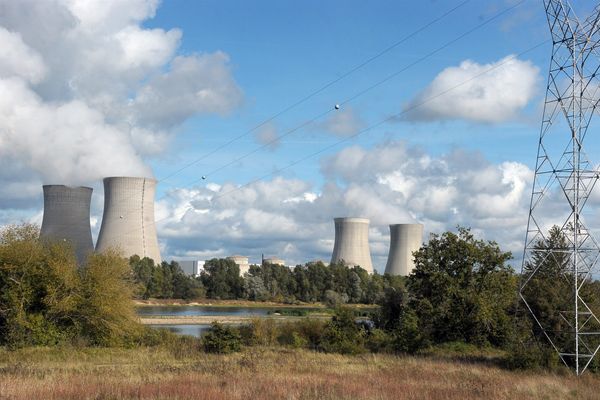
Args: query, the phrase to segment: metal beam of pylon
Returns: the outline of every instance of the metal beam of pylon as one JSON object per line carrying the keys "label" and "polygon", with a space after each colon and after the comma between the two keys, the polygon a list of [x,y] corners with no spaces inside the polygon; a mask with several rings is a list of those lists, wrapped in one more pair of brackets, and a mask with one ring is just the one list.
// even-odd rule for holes
{"label": "metal beam of pylon", "polygon": [[[540,338],[545,338],[565,365],[572,368],[578,376],[586,370],[600,349],[600,322],[589,303],[585,289],[597,268],[600,257],[600,245],[586,224],[585,206],[600,176],[599,168],[589,160],[584,148],[584,142],[593,116],[599,111],[600,95],[600,5],[582,22],[567,0],[543,0],[553,43],[547,85],[525,243],[519,295],[530,315],[534,330]],[[564,308],[554,311],[542,308],[543,296],[556,296],[558,292],[566,298],[557,302]],[[553,225],[557,226],[563,239],[553,242],[548,238],[548,229]],[[555,287],[540,285],[542,279],[551,279]],[[563,284],[564,292],[555,288]]]}

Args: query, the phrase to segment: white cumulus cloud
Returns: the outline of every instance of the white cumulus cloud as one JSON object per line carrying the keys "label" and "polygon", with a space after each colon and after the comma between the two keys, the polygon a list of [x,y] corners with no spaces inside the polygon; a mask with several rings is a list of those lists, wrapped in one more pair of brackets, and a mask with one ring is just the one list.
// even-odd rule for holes
{"label": "white cumulus cloud", "polygon": [[418,121],[446,120],[461,119],[485,123],[499,123],[515,119],[534,97],[539,79],[539,69],[529,61],[520,60],[513,56],[508,56],[494,63],[480,64],[470,60],[463,61],[459,66],[446,68],[421,92],[414,97],[404,108],[407,119]]}
{"label": "white cumulus cloud", "polygon": [[[159,0],[0,0],[0,91],[4,94],[0,100],[0,171],[12,170],[18,175],[0,174],[0,187],[29,187],[43,183],[90,184],[108,175],[153,175],[143,159],[165,151],[176,127],[192,116],[202,113],[226,114],[240,104],[243,94],[232,76],[228,55],[220,51],[212,53],[177,55],[183,32],[176,28],[167,30],[146,28],[143,23],[156,14]],[[15,195],[4,198],[17,198],[22,195]]]}
{"label": "white cumulus cloud", "polygon": [[247,255],[257,263],[261,253],[280,256],[292,264],[318,259],[329,261],[334,239],[333,218],[345,216],[367,217],[371,220],[370,241],[374,264],[382,272],[386,262],[389,243],[389,224],[419,222],[425,225],[425,240],[429,233],[455,229],[457,225],[470,227],[482,238],[498,241],[505,250],[513,251],[517,259],[521,250],[527,218],[532,172],[526,165],[512,161],[491,163],[478,153],[458,149],[439,156],[433,156],[421,149],[409,146],[404,142],[390,141],[371,149],[358,146],[348,147],[322,161],[325,183],[319,188],[301,180],[278,177],[241,187],[228,183],[217,186],[173,190],[159,204],[160,213],[159,230],[167,255],[184,258],[196,254],[219,256],[239,253]]}

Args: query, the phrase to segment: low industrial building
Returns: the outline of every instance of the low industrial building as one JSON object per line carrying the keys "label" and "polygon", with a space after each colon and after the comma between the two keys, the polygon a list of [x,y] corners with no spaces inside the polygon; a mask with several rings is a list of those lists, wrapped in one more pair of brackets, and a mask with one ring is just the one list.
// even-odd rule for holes
{"label": "low industrial building", "polygon": [[227,260],[231,260],[232,261],[239,267],[240,271],[240,275],[242,275],[248,272],[250,267],[249,260],[248,256],[234,255],[226,258]]}
{"label": "low industrial building", "polygon": [[204,265],[205,261],[201,260],[176,260],[182,270],[186,275],[195,277],[199,276],[204,269]]}

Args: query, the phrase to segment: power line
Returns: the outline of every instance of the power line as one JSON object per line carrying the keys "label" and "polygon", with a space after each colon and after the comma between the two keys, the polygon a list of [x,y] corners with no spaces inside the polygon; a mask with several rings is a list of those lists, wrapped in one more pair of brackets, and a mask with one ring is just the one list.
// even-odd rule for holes
{"label": "power line", "polygon": [[288,106],[269,117],[246,131],[214,149],[206,153],[157,181],[162,182],[178,174],[184,170],[192,166],[232,144],[282,115],[302,104],[308,100],[349,76],[355,72],[369,64],[430,27],[455,11],[467,4],[471,0],[465,0],[438,17],[432,20],[406,36],[390,45],[373,56],[355,66],[335,79],[330,81]]}
{"label": "power line", "polygon": [[[320,154],[352,139],[367,133],[380,126],[386,123],[397,119],[417,109],[434,100],[443,96],[488,73],[497,69],[521,56],[534,50],[549,42],[547,39],[533,46],[512,56],[506,58],[501,62],[475,75],[470,78],[425,99],[418,103],[416,103],[398,113],[393,114],[362,130],[351,136],[347,137],[300,158],[276,170],[250,181],[231,190],[210,198],[211,202],[222,198],[269,177],[282,172],[288,169]],[[154,221],[154,224],[167,220],[171,217],[169,216]],[[192,207],[188,207],[184,213],[193,209]]]}
{"label": "power line", "polygon": [[391,115],[368,127],[363,129],[351,136],[347,137],[307,155],[287,165],[244,184],[232,190],[211,198],[211,200],[221,198],[250,185],[286,170],[300,163],[316,156],[339,145],[366,133],[386,123],[397,119],[454,90],[504,65],[520,56],[536,49],[549,42],[547,39],[516,55],[507,58],[502,62],[493,66],[486,70],[452,87],[427,98],[422,101],[411,106],[398,113]]}
{"label": "power line", "polygon": [[526,1],[522,1],[511,6],[503,10],[486,20],[477,25],[432,51],[424,55],[400,69],[373,84],[358,92],[327,110],[318,114],[274,139],[267,142],[225,164],[214,169],[207,173],[203,174],[202,178],[189,182],[186,186],[192,185],[242,160],[275,143],[297,131],[311,124],[339,108],[339,105],[344,105],[350,102],[387,82],[413,67],[428,59],[467,36],[489,24],[522,4]]}

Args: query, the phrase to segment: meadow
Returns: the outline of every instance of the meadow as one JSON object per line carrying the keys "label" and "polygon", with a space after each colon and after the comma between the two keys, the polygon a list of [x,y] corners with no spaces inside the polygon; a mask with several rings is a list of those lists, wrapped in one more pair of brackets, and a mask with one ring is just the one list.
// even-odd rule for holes
{"label": "meadow", "polygon": [[597,399],[600,392],[600,377],[588,373],[577,379],[569,372],[508,371],[495,365],[494,354],[480,354],[477,358],[451,355],[449,351],[443,350],[444,357],[434,353],[423,356],[398,356],[386,354],[366,354],[351,356],[277,347],[248,347],[241,352],[225,355],[204,353],[197,348],[197,340],[186,344],[170,347],[140,347],[135,349],[74,347],[32,347],[11,351],[0,349],[0,399],[116,399],[293,399],[482,399]]}

